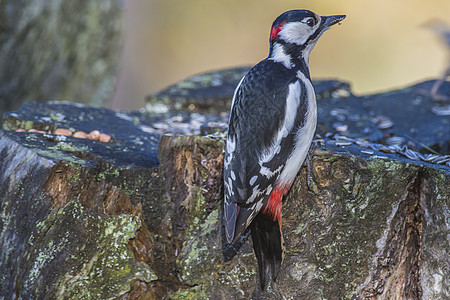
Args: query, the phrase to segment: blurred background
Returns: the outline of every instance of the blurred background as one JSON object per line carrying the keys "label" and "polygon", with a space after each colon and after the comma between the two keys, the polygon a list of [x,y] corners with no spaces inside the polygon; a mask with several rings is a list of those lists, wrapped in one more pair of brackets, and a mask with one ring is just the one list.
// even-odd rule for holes
{"label": "blurred background", "polygon": [[[134,84],[137,88],[131,98],[139,100],[145,95],[195,73],[233,66],[252,65],[267,56],[269,29],[274,19],[281,13],[289,9],[306,8],[322,15],[339,14],[347,15],[341,26],[337,26],[326,32],[312,53],[310,60],[310,70],[313,78],[337,78],[351,82],[354,92],[358,94],[372,93],[405,86],[426,79],[439,77],[444,71],[447,63],[446,50],[432,31],[424,26],[435,19],[450,23],[450,0],[421,1],[417,0],[343,0],[339,1],[311,0],[296,1],[242,0],[217,1],[195,0],[186,1],[172,0],[159,1],[153,0],[135,0],[127,2],[126,9],[124,65],[127,69],[122,87],[130,87]],[[119,108],[137,107],[143,104],[123,102],[123,95],[112,104]]]}
{"label": "blurred background", "polygon": [[[215,1],[209,0],[130,0],[64,1],[0,0],[3,17],[0,25],[0,69],[3,74],[0,81],[0,96],[2,101],[16,99],[14,105],[21,101],[67,100],[108,106],[119,109],[137,109],[143,107],[145,96],[191,75],[207,71],[244,65],[253,65],[267,56],[269,29],[274,19],[281,13],[290,9],[307,8],[321,15],[347,14],[341,26],[336,26],[324,34],[311,55],[310,66],[312,78],[335,78],[349,81],[355,94],[367,94],[401,87],[425,80],[439,77],[444,71],[448,60],[446,50],[436,34],[427,28],[426,24],[438,19],[450,25],[450,0],[421,1],[417,0],[343,0],[339,1],[311,0],[296,1],[242,0]],[[22,38],[30,36],[34,46],[24,49]],[[59,54],[35,56],[47,48]],[[53,35],[61,35],[64,39],[54,39]],[[41,23],[29,21],[42,18]],[[23,70],[20,75],[14,74],[18,70]],[[46,71],[33,72],[33,68]],[[39,79],[30,79],[26,76],[34,76]],[[87,76],[95,72],[97,77]],[[84,93],[86,85],[91,87]],[[25,83],[36,82],[33,86]],[[90,31],[96,34],[85,35]],[[55,68],[64,65],[63,69]]]}

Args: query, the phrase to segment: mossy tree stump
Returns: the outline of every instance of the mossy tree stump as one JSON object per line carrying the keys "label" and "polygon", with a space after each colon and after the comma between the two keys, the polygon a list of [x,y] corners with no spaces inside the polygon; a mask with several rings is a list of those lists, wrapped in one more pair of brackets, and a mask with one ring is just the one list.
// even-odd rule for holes
{"label": "mossy tree stump", "polygon": [[[19,111],[4,115],[4,129],[0,134],[0,296],[30,298],[199,299],[248,299],[256,283],[256,263],[250,242],[243,237],[234,245],[226,245],[222,224],[222,193],[223,135],[201,136],[160,136],[147,131],[156,115],[143,112],[120,112],[74,104],[53,102],[27,104]],[[391,151],[379,144],[349,142],[342,139],[319,139],[308,167],[303,167],[286,199],[283,209],[283,232],[287,252],[278,280],[280,290],[287,299],[379,299],[404,298],[441,299],[450,294],[449,275],[449,254],[450,169],[445,162],[446,157],[418,156],[417,152],[402,150]],[[17,132],[21,128],[54,132],[56,128],[88,131],[95,129],[112,136],[108,143],[55,135],[51,133]],[[323,99],[322,108],[332,111],[331,104],[347,105],[358,100],[351,99]],[[362,117],[349,134],[355,134],[367,118]],[[430,137],[430,146],[437,144],[437,134]],[[324,128],[333,122],[321,118]],[[439,149],[446,149],[444,140]]]}

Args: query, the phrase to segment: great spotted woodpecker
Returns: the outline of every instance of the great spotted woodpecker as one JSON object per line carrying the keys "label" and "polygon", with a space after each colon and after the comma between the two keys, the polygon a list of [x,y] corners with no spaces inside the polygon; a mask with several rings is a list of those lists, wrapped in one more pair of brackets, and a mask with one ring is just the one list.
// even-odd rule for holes
{"label": "great spotted woodpecker", "polygon": [[224,222],[227,241],[232,244],[245,232],[250,229],[259,269],[259,286],[262,291],[276,280],[277,274],[283,258],[283,241],[281,232],[283,196],[288,192],[299,170],[307,155],[316,128],[317,116],[315,93],[311,82],[308,65],[311,51],[324,31],[344,19],[346,15],[320,16],[308,10],[291,10],[280,15],[273,23],[270,34],[270,49],[268,57],[252,68],[242,79],[234,92],[226,144],[224,164]]}

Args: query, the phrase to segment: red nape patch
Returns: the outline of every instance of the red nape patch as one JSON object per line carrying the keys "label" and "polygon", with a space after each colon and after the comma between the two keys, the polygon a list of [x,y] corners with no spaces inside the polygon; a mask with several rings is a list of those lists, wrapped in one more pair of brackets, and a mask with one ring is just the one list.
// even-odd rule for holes
{"label": "red nape patch", "polygon": [[278,34],[281,30],[283,26],[286,23],[282,23],[277,27],[272,27],[270,37],[271,41],[272,40],[276,39]]}
{"label": "red nape patch", "polygon": [[272,192],[269,198],[262,208],[262,212],[271,216],[272,216],[273,220],[274,221],[278,220],[281,227],[282,217],[282,199],[284,195],[288,192],[291,186],[292,185],[277,185],[275,189]]}

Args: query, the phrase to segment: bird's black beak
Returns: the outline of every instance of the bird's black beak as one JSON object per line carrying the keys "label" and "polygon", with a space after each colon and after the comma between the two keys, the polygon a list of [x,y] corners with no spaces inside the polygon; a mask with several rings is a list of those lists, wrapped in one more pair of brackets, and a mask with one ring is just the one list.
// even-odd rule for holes
{"label": "bird's black beak", "polygon": [[334,15],[332,16],[322,16],[321,19],[321,24],[320,26],[322,31],[324,31],[326,30],[333,25],[340,22],[344,19],[345,19],[346,15]]}

